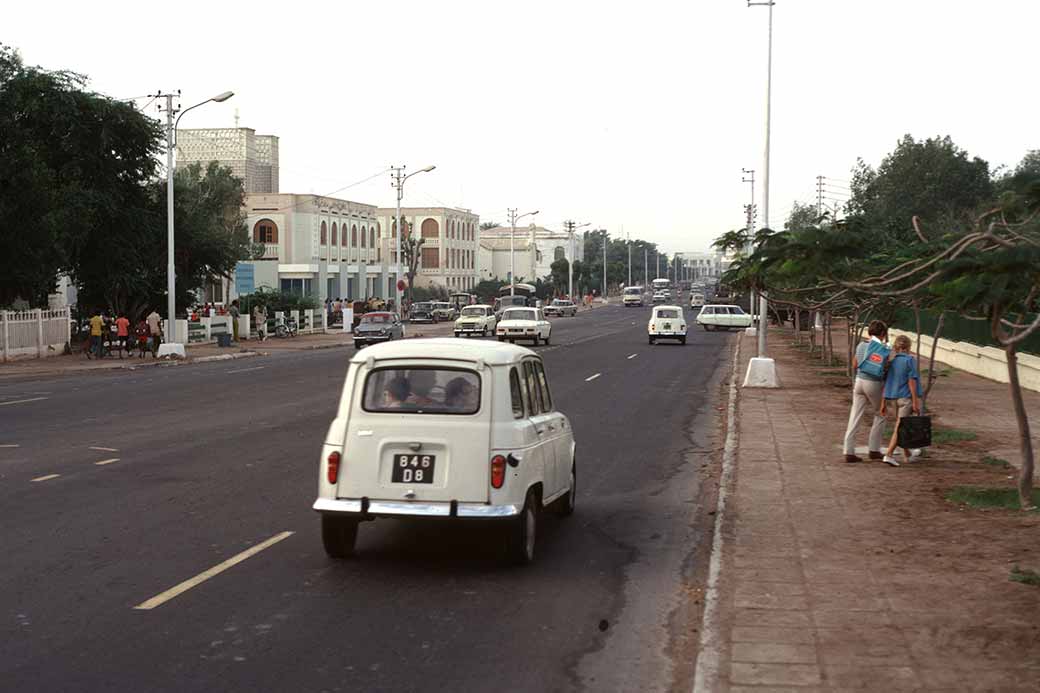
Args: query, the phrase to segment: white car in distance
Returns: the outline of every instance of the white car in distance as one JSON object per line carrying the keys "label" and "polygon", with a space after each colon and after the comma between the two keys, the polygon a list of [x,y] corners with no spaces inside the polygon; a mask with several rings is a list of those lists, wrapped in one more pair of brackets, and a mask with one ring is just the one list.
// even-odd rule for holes
{"label": "white car in distance", "polygon": [[640,286],[634,286],[630,287],[626,287],[623,292],[623,303],[624,307],[633,306],[643,307],[644,303],[644,288]]}
{"label": "white car in distance", "polygon": [[377,345],[355,355],[350,361],[336,415],[330,424],[321,453],[318,496],[312,507],[320,514],[324,550],[335,559],[353,554],[360,522],[383,518],[421,518],[495,521],[501,523],[509,560],[526,564],[534,559],[539,513],[552,505],[564,517],[573,513],[576,497],[575,443],[569,419],[555,407],[542,359],[529,349],[513,345],[445,338],[413,340]]}
{"label": "white car in distance", "polygon": [[454,335],[458,337],[475,335],[487,337],[495,334],[497,322],[492,306],[488,305],[478,304],[463,307],[460,314],[454,325]]}
{"label": "white car in distance", "polygon": [[690,307],[696,309],[702,308],[705,304],[705,297],[703,293],[695,292],[691,293],[690,300]]}
{"label": "white car in distance", "polygon": [[648,326],[648,342],[652,345],[661,339],[673,339],[679,341],[681,345],[686,343],[687,327],[682,307],[673,305],[654,306]]}
{"label": "white car in distance", "polygon": [[549,345],[551,334],[551,323],[545,318],[542,309],[526,307],[525,308],[515,307],[504,310],[496,328],[496,335],[499,341],[506,341],[531,340],[536,347],[541,341]]}
{"label": "white car in distance", "polygon": [[734,305],[706,305],[698,312],[697,321],[706,331],[725,330],[750,327],[752,323],[752,317],[743,311],[741,307]]}

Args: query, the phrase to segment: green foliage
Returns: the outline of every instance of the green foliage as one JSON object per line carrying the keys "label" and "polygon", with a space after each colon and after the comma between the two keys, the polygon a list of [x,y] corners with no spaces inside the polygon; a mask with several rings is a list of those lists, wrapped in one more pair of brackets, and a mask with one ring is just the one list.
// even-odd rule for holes
{"label": "green foliage", "polygon": [[1036,587],[1040,587],[1040,573],[1030,569],[1023,569],[1016,565],[1012,567],[1009,576],[1009,580]]}
{"label": "green foliage", "polygon": [[819,222],[820,218],[815,205],[805,204],[795,201],[786,221],[784,227],[784,231],[794,231],[806,229],[816,226]]}
{"label": "green foliage", "polygon": [[984,456],[981,460],[983,464],[1000,467],[1005,469],[1010,468],[1010,464],[1006,459],[999,458],[992,456]]}
{"label": "green foliage", "polygon": [[318,308],[318,302],[314,297],[294,292],[286,292],[263,288],[259,288],[254,293],[238,297],[240,308],[243,313],[248,313],[257,305],[266,306],[268,315],[272,315],[276,311],[308,310]]}
{"label": "green foliage", "polygon": [[976,440],[978,436],[975,432],[952,428],[938,428],[932,432],[932,441],[933,445],[949,444]]}
{"label": "green foliage", "polygon": [[[1016,509],[1020,507],[1018,491],[1012,488],[987,488],[959,486],[954,488],[945,495],[948,501],[980,509],[1002,508],[1007,509]],[[1033,501],[1034,505],[1040,504],[1040,490],[1035,490],[1033,494]]]}
{"label": "green foliage", "polygon": [[504,286],[508,285],[507,281],[497,279],[483,280],[478,283],[472,291],[477,295],[480,302],[486,304],[492,304],[494,300],[498,295],[499,290]]}
{"label": "green foliage", "polygon": [[565,293],[568,291],[569,263],[566,258],[562,258],[553,262],[550,267],[551,270],[550,279],[556,291],[560,293]]}

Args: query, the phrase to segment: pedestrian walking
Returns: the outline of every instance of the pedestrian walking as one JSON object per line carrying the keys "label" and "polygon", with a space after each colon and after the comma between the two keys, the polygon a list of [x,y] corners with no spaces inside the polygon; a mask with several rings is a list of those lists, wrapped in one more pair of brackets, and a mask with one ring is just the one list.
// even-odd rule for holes
{"label": "pedestrian walking", "polygon": [[152,358],[156,357],[162,337],[161,317],[154,308],[146,319],[148,327],[151,346]]}
{"label": "pedestrian walking", "polygon": [[[901,465],[893,456],[897,446],[899,421],[912,413],[919,416],[921,410],[920,399],[921,393],[920,378],[916,361],[910,354],[911,340],[905,335],[899,335],[894,342],[894,353],[886,377],[880,414],[884,416],[888,410],[896,412],[896,420],[891,439],[883,458],[884,463],[897,467]],[[911,461],[920,455],[920,450],[904,448],[905,461]]]}
{"label": "pedestrian walking", "polygon": [[853,387],[853,400],[844,440],[844,454],[846,463],[859,463],[863,459],[855,454],[855,435],[860,424],[867,412],[872,413],[873,417],[868,438],[868,459],[882,460],[883,456],[881,450],[884,425],[884,418],[880,413],[882,404],[885,376],[887,370],[890,350],[887,344],[888,336],[887,324],[879,320],[873,320],[868,327],[869,341],[860,343],[855,349],[855,379]]}
{"label": "pedestrian walking", "polygon": [[144,319],[140,319],[136,326],[134,332],[137,342],[139,358],[143,358],[148,350],[150,338],[150,333],[147,321]]}
{"label": "pedestrian walking", "polygon": [[240,313],[238,299],[234,299],[230,305],[229,314],[231,318],[232,324],[233,340],[238,343],[239,339],[239,319]]}
{"label": "pedestrian walking", "polygon": [[120,358],[123,358],[123,350],[128,356],[131,355],[130,334],[130,321],[121,311],[115,321],[116,330],[116,334],[120,350]]}
{"label": "pedestrian walking", "polygon": [[266,340],[266,335],[267,315],[266,306],[260,305],[256,305],[253,311],[253,315],[255,324],[259,339],[262,342]]}
{"label": "pedestrian walking", "polygon": [[87,353],[88,357],[92,354],[99,359],[103,357],[103,341],[104,319],[102,311],[97,310],[89,320],[90,330],[90,346]]}

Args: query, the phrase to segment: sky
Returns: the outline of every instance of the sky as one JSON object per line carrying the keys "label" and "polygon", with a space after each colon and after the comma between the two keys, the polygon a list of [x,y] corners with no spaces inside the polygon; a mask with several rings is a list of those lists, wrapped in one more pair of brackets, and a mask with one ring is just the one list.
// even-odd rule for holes
{"label": "sky", "polygon": [[[404,205],[468,207],[486,221],[507,222],[507,208],[538,212],[537,224],[558,229],[566,218],[658,243],[668,252],[706,250],[717,235],[742,226],[752,191],[741,169],[755,169],[759,227],[763,225],[768,9],[738,0],[644,1],[640,3],[529,0],[523,3],[404,0],[396,2],[181,2],[175,4],[116,2],[18,3],[5,9],[0,41],[19,49],[26,63],[84,73],[94,90],[122,99],[181,89],[184,107],[231,89],[235,98],[196,109],[182,119],[181,127],[232,127],[234,123],[280,137],[281,192],[328,194],[380,206],[394,205],[388,166],[438,167],[407,182]],[[778,0],[773,10],[770,221],[780,228],[794,200],[815,203],[817,175],[827,176],[831,199],[841,201],[857,156],[876,166],[906,132],[918,138],[943,135],[993,166],[1014,166],[1028,150],[1040,148],[1040,94],[1034,83],[1035,26],[1040,26],[1040,3],[1008,0],[969,3],[933,0]],[[144,98],[136,102],[157,116],[155,104]]]}

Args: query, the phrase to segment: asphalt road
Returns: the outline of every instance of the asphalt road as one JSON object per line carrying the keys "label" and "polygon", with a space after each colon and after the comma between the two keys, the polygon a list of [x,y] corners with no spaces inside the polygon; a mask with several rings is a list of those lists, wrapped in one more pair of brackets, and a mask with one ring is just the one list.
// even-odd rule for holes
{"label": "asphalt road", "polygon": [[[693,330],[688,345],[648,345],[644,331],[649,309],[609,307],[554,322],[553,346],[541,348],[557,405],[571,418],[578,445],[579,481],[578,510],[569,520],[548,515],[541,526],[537,562],[526,568],[503,567],[492,527],[383,520],[362,525],[356,559],[334,562],[323,553],[313,504],[320,444],[339,397],[348,349],[285,354],[265,358],[0,383],[0,689],[31,691],[175,691],[668,690],[690,679],[691,602],[703,546],[710,541],[699,504],[701,468],[712,460],[720,382],[729,367],[727,335]],[[134,607],[254,546],[283,537],[235,565],[149,611]]]}

